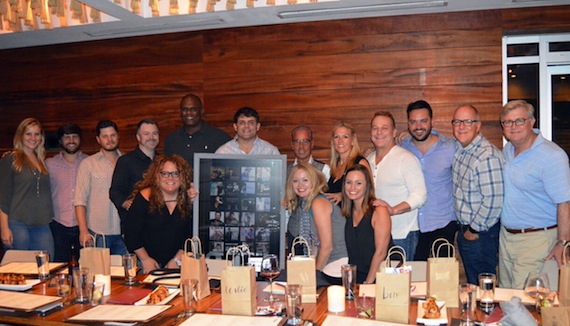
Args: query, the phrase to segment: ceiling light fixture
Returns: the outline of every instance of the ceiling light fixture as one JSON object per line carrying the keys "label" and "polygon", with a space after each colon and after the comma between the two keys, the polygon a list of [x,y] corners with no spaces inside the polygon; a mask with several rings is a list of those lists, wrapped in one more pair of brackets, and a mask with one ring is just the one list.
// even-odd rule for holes
{"label": "ceiling light fixture", "polygon": [[310,17],[327,15],[338,14],[348,14],[364,12],[385,11],[389,10],[406,9],[421,8],[434,7],[447,6],[447,0],[429,0],[427,1],[419,1],[401,2],[367,5],[346,7],[328,8],[312,9],[280,12],[277,16],[283,19],[291,18]]}

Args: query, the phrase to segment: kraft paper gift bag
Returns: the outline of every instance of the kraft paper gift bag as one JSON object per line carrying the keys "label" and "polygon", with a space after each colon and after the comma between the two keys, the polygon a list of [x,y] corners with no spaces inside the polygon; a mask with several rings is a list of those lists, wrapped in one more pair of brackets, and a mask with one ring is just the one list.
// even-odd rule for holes
{"label": "kraft paper gift bag", "polygon": [[[245,261],[245,255],[249,256],[249,249],[245,246],[237,246],[229,249],[226,255],[226,268],[221,273],[221,282],[222,314],[254,316],[257,308],[255,274],[254,266],[244,266]],[[242,266],[235,266],[231,265],[236,255],[241,255]]]}
{"label": "kraft paper gift bag", "polygon": [[[410,294],[411,273],[409,268],[405,268],[406,262],[405,250],[399,246],[394,246],[388,251],[386,260],[384,265],[376,275],[376,320],[399,323],[408,324],[409,320]],[[392,268],[390,265],[390,258],[393,254],[402,256],[402,268]]]}
{"label": "kraft paper gift bag", "polygon": [[542,326],[570,326],[570,307],[542,307],[541,310]]}
{"label": "kraft paper gift bag", "polygon": [[110,249],[105,247],[106,245],[105,236],[100,234],[103,238],[103,248],[96,247],[96,238],[98,235],[94,235],[96,236],[91,236],[92,240],[93,247],[85,246],[85,239],[82,239],[82,243],[83,247],[80,251],[80,259],[79,263],[81,268],[85,267],[89,269],[88,280],[94,280],[94,275],[110,275],[110,260],[111,262],[110,253]]}
{"label": "kraft paper gift bag", "polygon": [[302,303],[317,303],[316,278],[316,263],[313,255],[311,257],[311,249],[306,239],[302,237],[296,237],[293,242],[292,247],[293,248],[297,245],[306,245],[308,255],[295,255],[295,250],[292,250],[291,257],[287,261],[287,284],[298,284],[302,286]]}
{"label": "kraft paper gift bag", "polygon": [[567,251],[570,247],[570,243],[568,243],[564,246],[563,253],[563,263],[560,268],[559,287],[559,298],[560,306],[569,307],[570,305],[570,263],[567,258]]}
{"label": "kraft paper gift bag", "polygon": [[[195,236],[186,240],[184,246],[184,254],[181,260],[181,279],[194,279],[198,280],[197,291],[197,297],[199,301],[211,294],[210,289],[207,267],[204,254],[203,254],[201,242],[199,237]],[[190,252],[188,246],[189,242],[190,244]]]}
{"label": "kraft paper gift bag", "polygon": [[[440,301],[445,301],[447,307],[454,308],[459,307],[458,289],[457,286],[459,283],[459,264],[455,256],[455,248],[450,242],[443,238],[441,238],[434,241],[431,249],[432,257],[428,258],[427,267],[427,293],[429,297],[433,297]],[[446,247],[449,248],[449,257],[442,257],[440,254],[441,249]]]}

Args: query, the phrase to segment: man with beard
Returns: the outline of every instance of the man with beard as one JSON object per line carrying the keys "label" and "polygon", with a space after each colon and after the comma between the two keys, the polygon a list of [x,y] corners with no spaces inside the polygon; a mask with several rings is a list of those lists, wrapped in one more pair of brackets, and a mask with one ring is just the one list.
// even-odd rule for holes
{"label": "man with beard", "polygon": [[330,177],[330,166],[320,161],[314,159],[312,155],[313,143],[313,135],[312,130],[307,126],[302,125],[295,127],[292,131],[292,139],[291,143],[295,158],[294,162],[287,167],[287,175],[289,175],[292,168],[300,162],[309,163],[324,174],[327,181]]}
{"label": "man with beard", "polygon": [[80,151],[81,139],[81,130],[79,126],[75,124],[65,124],[58,129],[57,134],[59,142],[63,150],[58,154],[53,157],[46,159],[46,164],[50,178],[51,190],[54,212],[54,217],[50,225],[54,241],[55,253],[52,261],[61,262],[68,262],[70,257],[70,249],[72,244],[79,250],[79,230],[73,202],[77,175],[80,163],[87,156]]}
{"label": "man with beard", "polygon": [[159,129],[156,121],[149,119],[143,119],[137,125],[136,137],[138,142],[137,147],[132,151],[118,158],[112,178],[111,187],[109,191],[110,199],[118,210],[121,221],[121,230],[124,234],[124,223],[128,209],[130,208],[133,199],[129,198],[134,188],[135,183],[142,180],[144,172],[148,169],[154,158],[157,154],[156,149],[159,143]]}
{"label": "man with beard", "polygon": [[395,138],[397,133],[395,121],[390,112],[376,112],[371,122],[370,138],[376,150],[366,157],[371,166],[375,187],[375,206],[380,205],[386,207],[391,215],[392,223],[392,236],[394,244],[403,247],[409,260],[414,258],[419,237],[418,215],[418,208],[422,206],[426,200],[427,193],[422,168],[417,158],[412,153],[395,144]]}
{"label": "man with beard", "polygon": [[203,119],[204,111],[202,102],[199,97],[193,94],[188,94],[181,99],[180,106],[180,116],[184,126],[168,135],[165,142],[165,154],[169,155],[176,154],[181,156],[187,160],[192,168],[193,164],[194,153],[213,153],[223,144],[232,139],[227,133],[206,123]]}
{"label": "man with beard", "polygon": [[[407,108],[408,128],[410,135],[403,140],[401,145],[419,159],[424,176],[427,190],[427,199],[424,205],[418,209],[418,219],[420,231],[416,252],[414,260],[426,261],[429,257],[430,250],[434,241],[439,238],[446,238],[450,243],[454,243],[457,224],[453,206],[453,190],[452,169],[456,146],[454,140],[443,135],[432,129],[432,122],[433,114],[431,106],[425,101],[419,100],[409,104]],[[441,252],[442,256],[448,254],[448,247],[444,247]]]}
{"label": "man with beard", "polygon": [[231,154],[254,155],[280,155],[279,150],[273,145],[257,136],[257,133],[261,126],[258,113],[255,109],[248,107],[243,107],[234,114],[234,122],[233,126],[236,133],[235,137],[221,146],[216,150],[216,154]]}
{"label": "man with beard", "polygon": [[84,159],[79,166],[74,200],[75,210],[78,222],[80,234],[80,243],[92,244],[90,235],[96,236],[96,246],[101,247],[105,246],[109,248],[112,255],[121,255],[126,254],[127,250],[121,235],[119,214],[109,197],[109,189],[111,185],[112,177],[117,159],[123,154],[118,150],[119,140],[117,124],[109,120],[102,120],[96,126],[96,139],[101,147],[100,151]]}

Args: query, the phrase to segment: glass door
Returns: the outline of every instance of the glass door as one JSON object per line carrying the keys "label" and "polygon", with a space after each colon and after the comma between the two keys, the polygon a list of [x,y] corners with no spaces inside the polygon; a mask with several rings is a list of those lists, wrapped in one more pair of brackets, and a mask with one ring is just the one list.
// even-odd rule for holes
{"label": "glass door", "polygon": [[[570,157],[570,65],[559,65],[557,66],[547,66],[547,73],[548,77],[547,82],[547,101],[551,110],[542,110],[541,114],[547,114],[542,116],[540,127],[541,130],[551,130],[551,135],[543,135],[547,138],[551,139],[566,151]],[[545,125],[547,122],[550,126]]]}

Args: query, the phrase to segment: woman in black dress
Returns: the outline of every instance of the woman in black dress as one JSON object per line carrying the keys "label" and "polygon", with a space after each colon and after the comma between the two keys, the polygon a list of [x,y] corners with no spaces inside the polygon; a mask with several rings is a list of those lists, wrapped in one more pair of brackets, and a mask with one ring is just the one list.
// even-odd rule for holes
{"label": "woman in black dress", "polygon": [[144,179],[135,186],[133,202],[127,214],[125,237],[126,245],[130,252],[134,252],[142,263],[144,274],[160,268],[179,268],[179,263],[182,256],[185,239],[192,237],[192,224],[191,201],[188,192],[191,186],[191,170],[187,162],[181,157],[177,155],[167,155],[156,158],[144,175]]}
{"label": "woman in black dress", "polygon": [[386,257],[388,249],[392,246],[391,231],[391,218],[386,207],[380,206],[375,207],[371,204],[375,199],[372,181],[368,168],[360,164],[356,164],[347,170],[344,186],[342,205],[342,214],[347,217],[345,228],[345,240],[349,259],[349,263],[357,266],[357,283],[374,283],[380,264]]}

